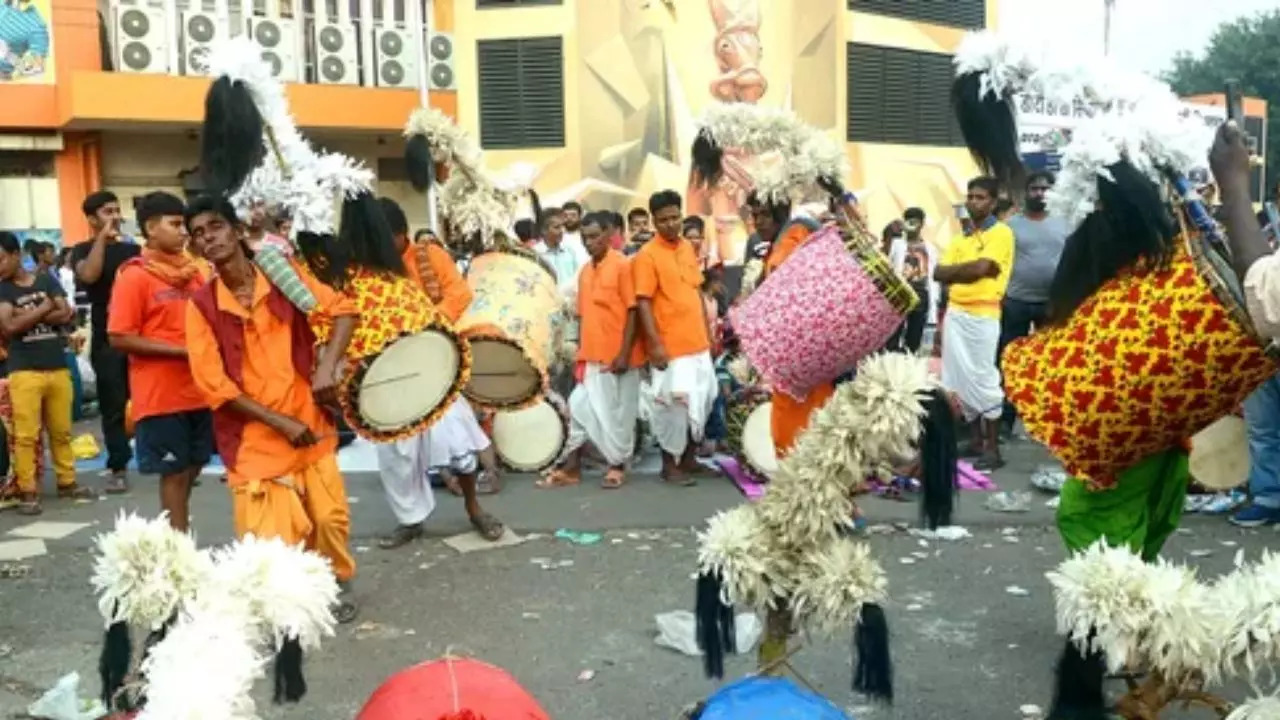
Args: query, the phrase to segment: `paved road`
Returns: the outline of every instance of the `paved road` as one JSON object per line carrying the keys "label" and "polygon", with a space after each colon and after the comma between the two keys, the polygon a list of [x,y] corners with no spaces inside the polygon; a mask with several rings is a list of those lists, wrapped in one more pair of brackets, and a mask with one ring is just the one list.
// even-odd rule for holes
{"label": "paved road", "polygon": [[[360,572],[357,588],[363,615],[307,663],[312,693],[300,707],[271,708],[265,682],[259,693],[266,719],[350,720],[373,689],[390,673],[449,650],[478,656],[511,670],[557,720],[651,720],[675,717],[683,706],[706,696],[715,686],[702,677],[699,661],[653,645],[655,613],[692,607],[694,555],[692,529],[713,511],[742,501],[728,481],[712,480],[690,489],[669,488],[642,476],[617,493],[590,486],[558,491],[535,491],[528,479],[513,479],[503,494],[489,501],[489,508],[521,532],[544,535],[517,546],[459,555],[440,538],[468,530],[459,502],[445,496],[432,522],[433,538],[391,553],[377,549],[373,538],[392,524],[374,475],[349,477]],[[964,494],[958,521],[975,535],[958,543],[926,544],[902,531],[873,535],[870,541],[890,574],[899,700],[893,708],[870,707],[850,692],[850,638],[815,639],[795,663],[806,679],[858,718],[978,720],[1019,717],[1022,704],[1048,705],[1052,663],[1061,645],[1052,632],[1052,597],[1042,574],[1062,557],[1043,495],[1028,513],[1000,515],[984,510],[980,493]],[[85,505],[50,504],[43,520],[92,524],[62,539],[48,541],[48,554],[22,561],[32,567],[26,579],[0,579],[0,717],[16,717],[28,701],[66,672],[77,669],[95,692],[100,623],[87,582],[92,537],[123,507],[155,512],[155,495],[140,489],[131,496]],[[1213,551],[1193,561],[1211,574],[1225,570],[1236,548],[1275,547],[1280,536],[1269,530],[1240,532],[1216,518],[1191,518],[1169,545],[1169,557],[1191,561],[1190,550]],[[229,505],[223,489],[210,480],[194,496],[195,526],[202,544],[230,537]],[[1029,472],[1045,458],[1039,450],[1023,443],[1009,452],[1011,464],[995,476],[1002,489],[1024,489]],[[915,506],[872,499],[865,504],[872,523],[915,522]],[[583,547],[548,537],[558,528],[603,531],[603,542]],[[0,544],[28,520],[0,513]],[[729,667],[734,676],[750,670],[750,658],[736,658]],[[589,682],[578,679],[583,670],[595,671]],[[1026,589],[1027,596],[1008,593],[1010,586]]]}

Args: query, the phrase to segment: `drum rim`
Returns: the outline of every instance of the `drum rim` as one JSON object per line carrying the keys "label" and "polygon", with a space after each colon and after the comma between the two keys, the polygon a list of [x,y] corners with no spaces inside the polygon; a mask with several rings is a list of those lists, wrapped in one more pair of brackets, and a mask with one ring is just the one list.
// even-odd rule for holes
{"label": "drum rim", "polygon": [[1257,345],[1269,359],[1280,360],[1280,346],[1264,339],[1257,331],[1244,305],[1242,296],[1238,297],[1228,285],[1228,281],[1222,277],[1217,266],[1208,254],[1213,252],[1203,234],[1182,231],[1182,241],[1197,273],[1204,281],[1214,296],[1223,306],[1228,316],[1237,326],[1240,331]]}
{"label": "drum rim", "polygon": [[[568,406],[560,395],[551,390],[547,389],[535,402],[526,407],[512,410],[506,410],[495,413],[493,420],[493,433],[495,437],[491,438],[494,449],[494,453],[501,465],[506,469],[519,473],[538,473],[555,466],[559,461],[564,453],[564,449],[567,444],[569,433],[569,413]],[[512,413],[530,409],[543,403],[549,405],[561,423],[561,439],[554,453],[549,461],[539,466],[528,466],[511,463],[499,449],[496,437],[496,425],[499,417],[502,413]]]}
{"label": "drum rim", "polygon": [[[543,259],[539,257],[532,251],[517,247],[497,247],[477,254],[473,257],[472,262],[476,259],[492,254],[505,254],[529,261],[536,265],[550,276],[553,281],[558,282],[554,269],[549,266]],[[467,277],[470,277],[474,265],[468,267]]]}
{"label": "drum rim", "polygon": [[[741,461],[747,465],[756,473],[763,477],[771,479],[773,474],[777,472],[778,467],[777,451],[775,446],[773,449],[773,459],[775,467],[771,471],[760,468],[750,459],[747,453],[747,444],[745,440],[745,433],[752,417],[766,406],[769,406],[770,418],[772,411],[772,399],[764,398],[755,404],[748,413],[743,422],[743,431],[744,437],[741,443]],[[767,430],[771,428],[771,420],[765,424]],[[769,439],[772,446],[772,434]]]}
{"label": "drum rim", "polygon": [[471,376],[472,356],[470,344],[467,338],[460,335],[446,322],[437,320],[414,332],[404,332],[386,344],[383,349],[404,338],[430,332],[437,332],[450,340],[458,354],[458,369],[447,391],[440,402],[417,419],[398,430],[383,430],[370,426],[364,419],[359,410],[358,394],[361,382],[380,352],[354,361],[341,384],[338,397],[343,419],[357,435],[367,440],[378,443],[392,442],[412,437],[438,421],[457,399]]}
{"label": "drum rim", "polygon": [[470,401],[486,410],[499,411],[515,411],[525,409],[540,401],[548,382],[549,375],[548,371],[540,369],[527,352],[517,343],[504,336],[485,330],[473,332],[464,331],[461,335],[467,342],[470,349],[470,343],[478,341],[491,341],[500,343],[516,349],[527,364],[536,371],[539,380],[527,394],[509,401],[496,402],[473,395],[471,385],[470,363],[468,367],[468,381],[462,385],[462,394]]}

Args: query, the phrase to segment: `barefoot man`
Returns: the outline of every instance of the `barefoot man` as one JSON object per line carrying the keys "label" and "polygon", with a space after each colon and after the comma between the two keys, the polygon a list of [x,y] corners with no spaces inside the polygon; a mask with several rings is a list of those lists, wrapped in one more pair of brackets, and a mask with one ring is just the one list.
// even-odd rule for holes
{"label": "barefoot man", "polygon": [[580,480],[582,450],[588,440],[602,453],[609,466],[601,487],[612,490],[621,487],[625,481],[626,462],[632,457],[635,444],[635,428],[639,404],[639,368],[644,362],[643,345],[638,342],[636,298],[630,264],[626,257],[611,247],[612,236],[605,231],[613,223],[609,212],[595,212],[586,216],[581,225],[581,235],[590,259],[579,274],[577,301],[581,332],[577,360],[586,364],[583,379],[574,389],[569,399],[571,426],[563,460],[547,478],[538,482],[539,488],[578,484]]}
{"label": "barefoot man", "polygon": [[639,250],[631,262],[638,309],[653,377],[655,400],[652,428],[663,454],[662,478],[667,483],[683,486],[694,485],[692,474],[702,474],[702,468],[695,459],[695,449],[702,440],[706,422],[717,392],[715,373],[710,353],[710,330],[701,291],[703,277],[694,247],[681,237],[682,211],[680,195],[671,189],[652,194],[649,205],[657,235]]}

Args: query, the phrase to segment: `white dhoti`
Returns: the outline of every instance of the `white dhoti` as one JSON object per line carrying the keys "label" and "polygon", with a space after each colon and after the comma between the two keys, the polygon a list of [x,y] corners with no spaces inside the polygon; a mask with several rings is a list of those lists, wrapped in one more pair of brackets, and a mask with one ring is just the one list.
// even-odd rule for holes
{"label": "white dhoti", "polygon": [[942,358],[942,386],[957,397],[966,421],[971,421],[979,417],[995,421],[1002,416],[1004,396],[1000,372],[996,364],[1001,328],[999,319],[975,315],[960,308],[948,307],[943,323]]}
{"label": "white dhoti", "polygon": [[666,369],[653,371],[652,383],[654,402],[650,423],[652,432],[664,452],[677,457],[685,452],[690,438],[696,442],[702,442],[706,423],[717,393],[717,384],[713,362],[708,351],[671,359]]}
{"label": "white dhoti", "polygon": [[586,366],[583,379],[569,397],[570,429],[564,452],[565,456],[580,449],[588,440],[597,448],[611,467],[622,466],[632,457],[635,443],[635,430],[640,398],[640,375],[638,370],[630,370],[622,374],[610,373],[604,365],[591,363]]}
{"label": "white dhoti", "polygon": [[476,472],[478,463],[477,454],[489,447],[490,442],[480,426],[471,407],[464,398],[459,397],[438,421],[414,437],[376,445],[380,476],[389,505],[401,526],[423,523],[435,508],[434,496],[429,477],[430,470],[445,469],[464,474]]}

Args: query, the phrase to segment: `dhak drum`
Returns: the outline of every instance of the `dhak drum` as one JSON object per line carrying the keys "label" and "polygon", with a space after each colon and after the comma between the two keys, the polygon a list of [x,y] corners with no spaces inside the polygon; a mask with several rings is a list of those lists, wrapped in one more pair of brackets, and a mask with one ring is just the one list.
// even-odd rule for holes
{"label": "dhak drum", "polygon": [[498,720],[549,720],[549,716],[533,696],[504,669],[471,658],[445,657],[398,671],[374,691],[358,714],[355,720],[436,720],[448,718],[468,718]]}
{"label": "dhak drum", "polygon": [[558,461],[568,439],[569,421],[568,407],[559,395],[552,391],[547,391],[539,401],[522,409],[495,412],[492,421],[492,439],[496,455],[504,465],[517,472],[539,472],[552,466]]}
{"label": "dhak drum", "polygon": [[1198,236],[1182,235],[1168,268],[1130,268],[1104,285],[1078,308],[1066,323],[1010,343],[1003,356],[1004,386],[1031,436],[1049,448],[1062,461],[1068,473],[1083,480],[1092,491],[1113,488],[1118,474],[1149,456],[1175,446],[1233,410],[1250,393],[1280,369],[1268,345],[1256,333],[1247,314],[1237,279],[1223,258]]}
{"label": "dhak drum", "polygon": [[879,250],[858,238],[846,246],[838,228],[827,228],[814,233],[729,316],[744,353],[769,385],[801,401],[813,388],[853,370],[861,359],[881,349],[918,301],[912,288],[894,272],[889,261]]}
{"label": "dhak drum", "polygon": [[554,274],[533,255],[513,250],[484,252],[473,259],[466,278],[474,294],[472,303],[457,324],[458,331],[471,344],[473,359],[470,380],[463,388],[464,394],[477,405],[498,410],[519,409],[536,402],[546,384],[549,365],[555,353],[554,342],[561,333],[559,323],[563,322],[562,303]]}
{"label": "dhak drum", "polygon": [[1245,484],[1248,478],[1250,466],[1246,424],[1244,420],[1234,415],[1226,415],[1199,432],[1192,438],[1189,465],[1191,476],[1195,481],[1209,490],[1220,491],[1230,490]]}
{"label": "dhak drum", "polygon": [[[388,442],[412,436],[434,423],[454,403],[470,373],[471,349],[415,283],[407,278],[378,275],[362,270],[352,279],[349,291],[361,313],[359,323],[347,348],[348,368],[338,392],[344,421],[360,436],[374,442]],[[327,338],[332,326],[327,319],[314,315],[313,327],[321,343]]]}
{"label": "dhak drum", "polygon": [[732,406],[727,413],[727,442],[730,452],[756,474],[766,478],[772,478],[778,467],[776,452],[772,437],[771,426],[772,403],[765,398],[753,401],[738,403]]}

